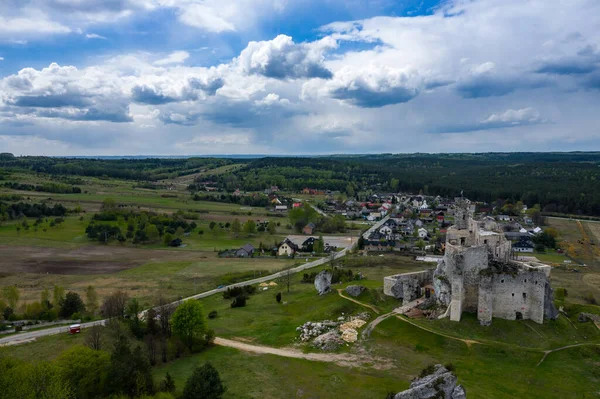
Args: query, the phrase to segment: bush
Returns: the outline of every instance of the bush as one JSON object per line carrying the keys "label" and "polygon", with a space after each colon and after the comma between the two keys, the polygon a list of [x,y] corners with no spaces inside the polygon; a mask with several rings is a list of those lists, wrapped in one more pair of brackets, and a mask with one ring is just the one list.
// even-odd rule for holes
{"label": "bush", "polygon": [[235,297],[231,304],[231,308],[235,308],[242,307],[246,306],[246,300],[247,300],[246,296],[242,295],[240,295]]}
{"label": "bush", "polygon": [[210,319],[214,319],[218,317],[218,312],[215,310],[211,311],[208,315],[209,320]]}
{"label": "bush", "polygon": [[160,383],[159,391],[162,392],[167,392],[171,393],[175,392],[176,386],[175,388],[175,383],[174,381],[168,372],[167,373],[164,380]]}
{"label": "bush", "polygon": [[223,293],[223,297],[224,299],[228,299],[235,298],[239,296],[244,296],[246,297],[255,294],[257,289],[255,286],[248,285],[246,286],[238,286],[229,288],[225,291]]}
{"label": "bush", "polygon": [[584,296],[584,299],[586,303],[593,305],[597,305],[598,303],[598,302],[595,297],[594,297],[592,293],[588,293],[588,294]]}

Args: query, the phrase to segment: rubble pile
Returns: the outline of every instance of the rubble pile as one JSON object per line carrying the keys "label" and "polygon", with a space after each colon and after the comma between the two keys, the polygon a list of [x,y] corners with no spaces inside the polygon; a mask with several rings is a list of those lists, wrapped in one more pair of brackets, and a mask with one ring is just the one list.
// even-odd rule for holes
{"label": "rubble pile", "polygon": [[296,331],[300,333],[299,338],[301,342],[307,342],[312,341],[314,346],[325,351],[333,351],[337,349],[345,343],[352,343],[357,341],[358,337],[358,330],[365,325],[370,318],[370,314],[366,311],[357,315],[347,317],[341,316],[335,321],[326,320],[319,322],[307,322],[301,326],[296,328]]}
{"label": "rubble pile", "polygon": [[328,332],[332,330],[337,329],[340,323],[332,321],[326,320],[321,322],[307,322],[301,326],[296,328],[296,332],[300,332],[300,341],[305,342],[309,341],[312,339]]}

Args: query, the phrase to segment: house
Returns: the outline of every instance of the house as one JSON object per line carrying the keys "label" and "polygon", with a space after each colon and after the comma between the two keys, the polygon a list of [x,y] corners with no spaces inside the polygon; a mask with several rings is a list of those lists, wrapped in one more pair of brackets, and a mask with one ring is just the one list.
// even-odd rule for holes
{"label": "house", "polygon": [[278,248],[277,252],[278,256],[291,256],[298,251],[298,246],[295,244],[290,240],[286,238]]}
{"label": "house", "polygon": [[534,246],[533,242],[529,239],[521,239],[520,241],[512,245],[512,250],[516,252],[522,252],[533,253],[534,251]]}
{"label": "house", "polygon": [[303,234],[308,235],[312,235],[314,230],[316,226],[312,223],[308,223],[302,230]]}
{"label": "house", "polygon": [[539,227],[537,227],[533,229],[533,233],[536,234],[538,234],[542,232],[543,230]]}
{"label": "house", "polygon": [[288,209],[286,205],[276,205],[275,207],[275,211],[282,212],[288,211],[286,210]]}
{"label": "house", "polygon": [[426,229],[422,228],[421,227],[418,231],[418,234],[419,238],[423,239],[427,237],[428,235],[428,231]]}
{"label": "house", "polygon": [[236,257],[251,257],[256,249],[250,244],[246,244],[235,252]]}
{"label": "house", "polygon": [[179,238],[177,238],[173,240],[169,243],[169,246],[174,247],[180,247],[182,244],[182,240]]}
{"label": "house", "polygon": [[511,220],[510,216],[506,215],[497,215],[496,218],[499,221],[507,221],[507,222]]}
{"label": "house", "polygon": [[315,237],[310,237],[306,239],[302,244],[301,250],[304,252],[313,252],[314,244],[317,240],[317,238]]}
{"label": "house", "polygon": [[393,231],[391,227],[386,225],[385,225],[379,229],[379,233],[383,235],[383,236],[387,236],[391,235]]}
{"label": "house", "polygon": [[301,207],[302,205],[302,203],[296,202],[297,203],[293,203],[292,207],[295,208]]}
{"label": "house", "polygon": [[236,189],[233,193],[232,195],[235,196],[241,196],[242,194],[240,190],[238,189]]}

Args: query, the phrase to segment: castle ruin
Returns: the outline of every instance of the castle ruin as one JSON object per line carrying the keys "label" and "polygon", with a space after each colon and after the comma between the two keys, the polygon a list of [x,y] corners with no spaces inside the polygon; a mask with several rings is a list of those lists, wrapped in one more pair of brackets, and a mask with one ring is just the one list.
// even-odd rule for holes
{"label": "castle ruin", "polygon": [[384,278],[384,293],[401,299],[405,302],[413,300],[421,296],[421,288],[428,285],[432,286],[437,303],[447,307],[446,315],[453,321],[460,321],[463,311],[476,313],[481,325],[490,325],[493,317],[511,320],[530,319],[541,324],[544,318],[556,319],[557,312],[553,304],[553,291],[550,285],[550,266],[535,262],[524,262],[511,259],[511,242],[506,239],[500,227],[492,220],[477,221],[473,219],[473,208],[466,200],[460,199],[454,212],[455,224],[447,230],[444,256],[438,263],[435,270],[391,276]]}

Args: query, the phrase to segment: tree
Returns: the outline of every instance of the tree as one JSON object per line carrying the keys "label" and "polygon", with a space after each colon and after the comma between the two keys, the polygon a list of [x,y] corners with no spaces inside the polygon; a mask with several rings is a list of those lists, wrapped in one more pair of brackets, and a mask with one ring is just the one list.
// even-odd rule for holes
{"label": "tree", "polygon": [[173,237],[170,233],[166,233],[163,238],[163,243],[165,246],[169,246],[172,241],[173,241]]}
{"label": "tree", "polygon": [[103,200],[101,207],[101,211],[103,212],[112,211],[116,210],[117,206],[115,200],[112,198],[107,198]]}
{"label": "tree", "polygon": [[79,295],[79,294],[70,291],[67,294],[61,306],[60,310],[59,315],[64,318],[69,318],[76,313],[81,313],[85,310],[85,306],[83,301]]}
{"label": "tree", "polygon": [[174,380],[173,379],[169,373],[167,372],[164,380],[162,382],[161,380],[159,391],[164,392],[174,393],[176,389]]}
{"label": "tree", "polygon": [[187,381],[183,392],[182,399],[195,399],[199,398],[208,399],[221,399],[226,390],[222,383],[218,372],[209,362],[201,366],[197,365],[192,374]]}
{"label": "tree", "polygon": [[110,356],[107,352],[91,349],[88,347],[80,345],[76,345],[61,354],[56,361],[62,378],[71,385],[75,397],[85,399],[98,397],[104,388],[110,363]]}
{"label": "tree", "polygon": [[65,294],[65,290],[64,287],[60,286],[54,286],[53,293],[53,303],[55,307],[60,307],[62,302],[63,302]]}
{"label": "tree", "polygon": [[15,385],[13,390],[9,389],[8,392],[12,392],[10,397],[19,398],[52,399],[67,399],[72,397],[72,390],[68,382],[61,377],[60,370],[55,364],[46,361],[37,363],[25,364],[18,369],[19,373],[15,377]]}
{"label": "tree", "polygon": [[217,224],[213,221],[212,220],[209,224],[210,231],[211,230],[213,230],[216,225]]}
{"label": "tree", "polygon": [[145,228],[144,231],[148,240],[148,241],[153,242],[153,243],[158,241],[160,237],[160,235],[157,227],[153,224],[148,223]]}
{"label": "tree", "polygon": [[270,235],[272,235],[276,234],[276,227],[274,222],[270,221],[267,226],[267,230]]}
{"label": "tree", "polygon": [[8,306],[3,309],[3,316],[5,320],[9,320],[12,315],[14,314],[14,309]]}
{"label": "tree", "polygon": [[20,297],[20,293],[17,287],[15,286],[7,286],[2,289],[2,296],[7,302],[10,308],[15,309],[17,308],[17,305]]}
{"label": "tree", "polygon": [[231,225],[231,231],[237,236],[241,231],[241,224],[238,218],[235,218]]}
{"label": "tree", "polygon": [[420,239],[415,243],[416,247],[420,249],[421,251],[425,251],[424,250],[426,246],[426,243],[421,239]]}
{"label": "tree", "polygon": [[139,316],[140,311],[141,312],[142,308],[139,302],[136,298],[129,299],[126,309],[126,315],[129,321],[130,328],[134,336],[136,336],[138,339],[143,337],[144,332],[142,328],[141,322]]}
{"label": "tree", "polygon": [[88,311],[91,315],[95,315],[96,312],[98,308],[98,295],[95,289],[92,285],[89,285],[86,289],[86,304],[85,304]]}
{"label": "tree", "polygon": [[124,292],[119,290],[106,298],[101,308],[101,312],[104,317],[111,318],[123,318],[125,314],[125,308],[130,296]]}
{"label": "tree", "polygon": [[293,273],[290,269],[286,269],[279,278],[279,280],[283,285],[287,286],[287,292],[290,293],[290,288],[293,278]]}
{"label": "tree", "polygon": [[181,339],[191,352],[197,342],[203,338],[206,331],[203,308],[200,302],[195,300],[189,300],[178,306],[172,318],[172,324],[174,333]]}
{"label": "tree", "polygon": [[164,364],[168,361],[168,340],[171,336],[171,319],[175,309],[173,305],[163,296],[159,295],[157,302],[157,308],[156,306],[157,313],[156,317],[159,322],[160,347],[161,351],[161,357]]}
{"label": "tree", "polygon": [[113,394],[123,394],[132,397],[142,396],[144,394],[152,394],[153,388],[153,382],[151,366],[147,358],[139,345],[132,353],[127,339],[118,339],[115,344],[115,347],[111,355],[111,359],[107,379],[111,383],[106,385],[108,395]]}
{"label": "tree", "polygon": [[277,303],[281,303],[282,297],[282,296],[281,292],[280,292],[276,294],[276,299]]}
{"label": "tree", "polygon": [[94,325],[89,329],[85,339],[85,343],[90,349],[95,350],[101,350],[102,346],[103,327],[99,325]]}
{"label": "tree", "polygon": [[313,248],[313,252],[314,252],[319,254],[324,252],[324,246],[325,248],[323,237],[319,235],[319,239],[314,242]]}
{"label": "tree", "polygon": [[252,220],[248,220],[244,225],[243,229],[245,234],[249,235],[257,233],[256,232],[256,223]]}
{"label": "tree", "polygon": [[51,308],[50,299],[50,294],[48,289],[46,288],[44,288],[40,295],[40,303],[47,309]]}
{"label": "tree", "polygon": [[348,197],[353,197],[355,195],[355,191],[352,185],[349,183],[346,187],[346,193]]}

